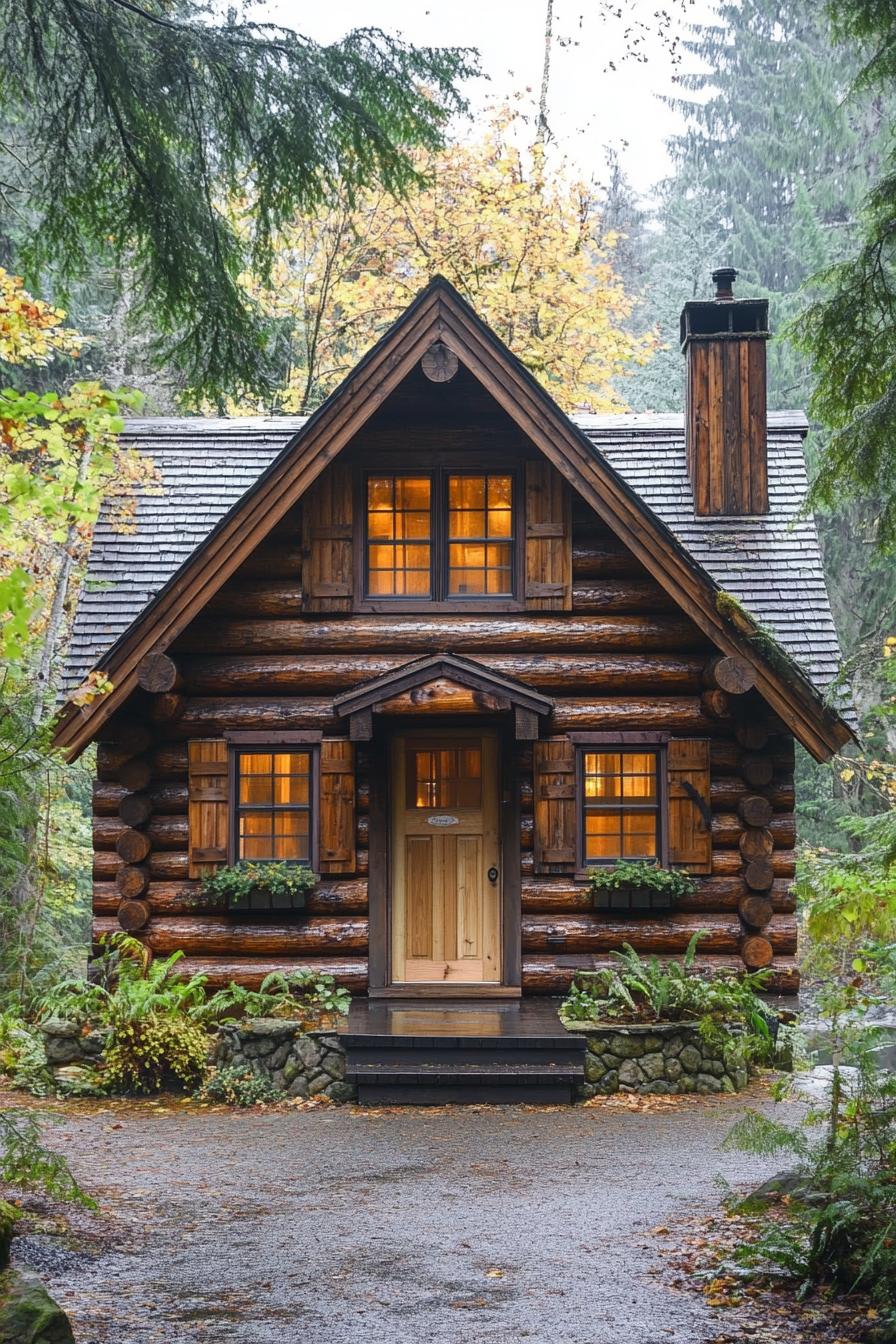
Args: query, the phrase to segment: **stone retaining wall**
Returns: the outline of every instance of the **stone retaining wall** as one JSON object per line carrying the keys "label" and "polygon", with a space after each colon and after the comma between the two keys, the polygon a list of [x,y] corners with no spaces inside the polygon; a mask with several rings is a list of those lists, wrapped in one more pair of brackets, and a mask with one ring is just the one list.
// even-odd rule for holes
{"label": "stone retaining wall", "polygon": [[354,1100],[357,1088],[345,1081],[346,1060],[345,1049],[332,1031],[303,1032],[296,1023],[279,1019],[261,1018],[220,1027],[212,1057],[215,1064],[221,1067],[247,1068],[290,1097],[309,1097],[321,1094],[335,1101]]}
{"label": "stone retaining wall", "polygon": [[727,1068],[717,1048],[706,1043],[695,1025],[667,1024],[648,1026],[595,1026],[586,1024],[568,1024],[568,1029],[586,1035],[585,1082],[579,1093],[586,1097],[623,1091],[642,1093],[715,1093],[739,1091],[747,1085],[748,1075],[744,1068]]}

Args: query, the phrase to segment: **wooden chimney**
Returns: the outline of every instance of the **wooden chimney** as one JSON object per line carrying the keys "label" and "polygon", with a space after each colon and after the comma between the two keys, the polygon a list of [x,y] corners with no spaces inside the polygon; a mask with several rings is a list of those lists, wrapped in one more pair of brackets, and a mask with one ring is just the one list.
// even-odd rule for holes
{"label": "wooden chimney", "polygon": [[711,273],[717,290],[712,300],[686,302],[680,320],[681,347],[686,359],[686,441],[688,466],[697,514],[704,516],[742,516],[769,512],[766,428],[766,342],[768,338],[768,301],[763,299],[734,299],[733,287],[737,271],[727,266]]}

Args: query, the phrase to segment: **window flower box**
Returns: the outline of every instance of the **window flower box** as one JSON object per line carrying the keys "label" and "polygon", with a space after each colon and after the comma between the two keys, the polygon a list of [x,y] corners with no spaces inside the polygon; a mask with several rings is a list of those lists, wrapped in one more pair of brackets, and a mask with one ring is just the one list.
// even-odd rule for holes
{"label": "window flower box", "polygon": [[225,898],[229,913],[266,913],[276,911],[302,911],[306,909],[308,894],[317,886],[318,876],[304,865],[272,862],[242,862],[223,868],[203,880],[203,893],[208,896]]}
{"label": "window flower box", "polygon": [[672,909],[680,898],[695,891],[695,882],[686,872],[661,868],[653,862],[622,862],[609,866],[590,869],[588,874],[593,908],[599,911],[627,916],[647,915]]}

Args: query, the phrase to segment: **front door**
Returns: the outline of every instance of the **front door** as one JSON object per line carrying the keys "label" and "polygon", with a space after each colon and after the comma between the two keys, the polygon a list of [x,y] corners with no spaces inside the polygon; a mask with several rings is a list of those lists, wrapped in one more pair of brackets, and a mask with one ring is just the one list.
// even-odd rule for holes
{"label": "front door", "polygon": [[499,984],[501,980],[501,891],[498,810],[498,741],[495,733],[455,733],[402,735],[392,740],[392,776],[391,932],[393,984],[424,985]]}

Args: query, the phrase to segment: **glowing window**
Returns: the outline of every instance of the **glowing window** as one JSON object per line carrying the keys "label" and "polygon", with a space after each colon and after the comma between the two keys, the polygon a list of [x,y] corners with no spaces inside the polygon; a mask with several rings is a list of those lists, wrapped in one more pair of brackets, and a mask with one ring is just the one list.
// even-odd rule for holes
{"label": "glowing window", "polygon": [[236,832],[238,858],[249,860],[311,862],[311,799],[312,757],[309,751],[266,751],[238,752],[236,763],[237,785]]}
{"label": "glowing window", "polygon": [[370,596],[424,598],[431,597],[431,480],[426,476],[378,475],[369,477],[367,483],[367,559],[368,591]]}
{"label": "glowing window", "polygon": [[582,761],[584,858],[586,864],[624,860],[659,859],[659,829],[658,754],[654,751],[601,750],[584,752]]}
{"label": "glowing window", "polygon": [[475,596],[508,596],[513,592],[513,520],[512,477],[508,475],[465,475],[448,476],[448,595],[452,597]]}

